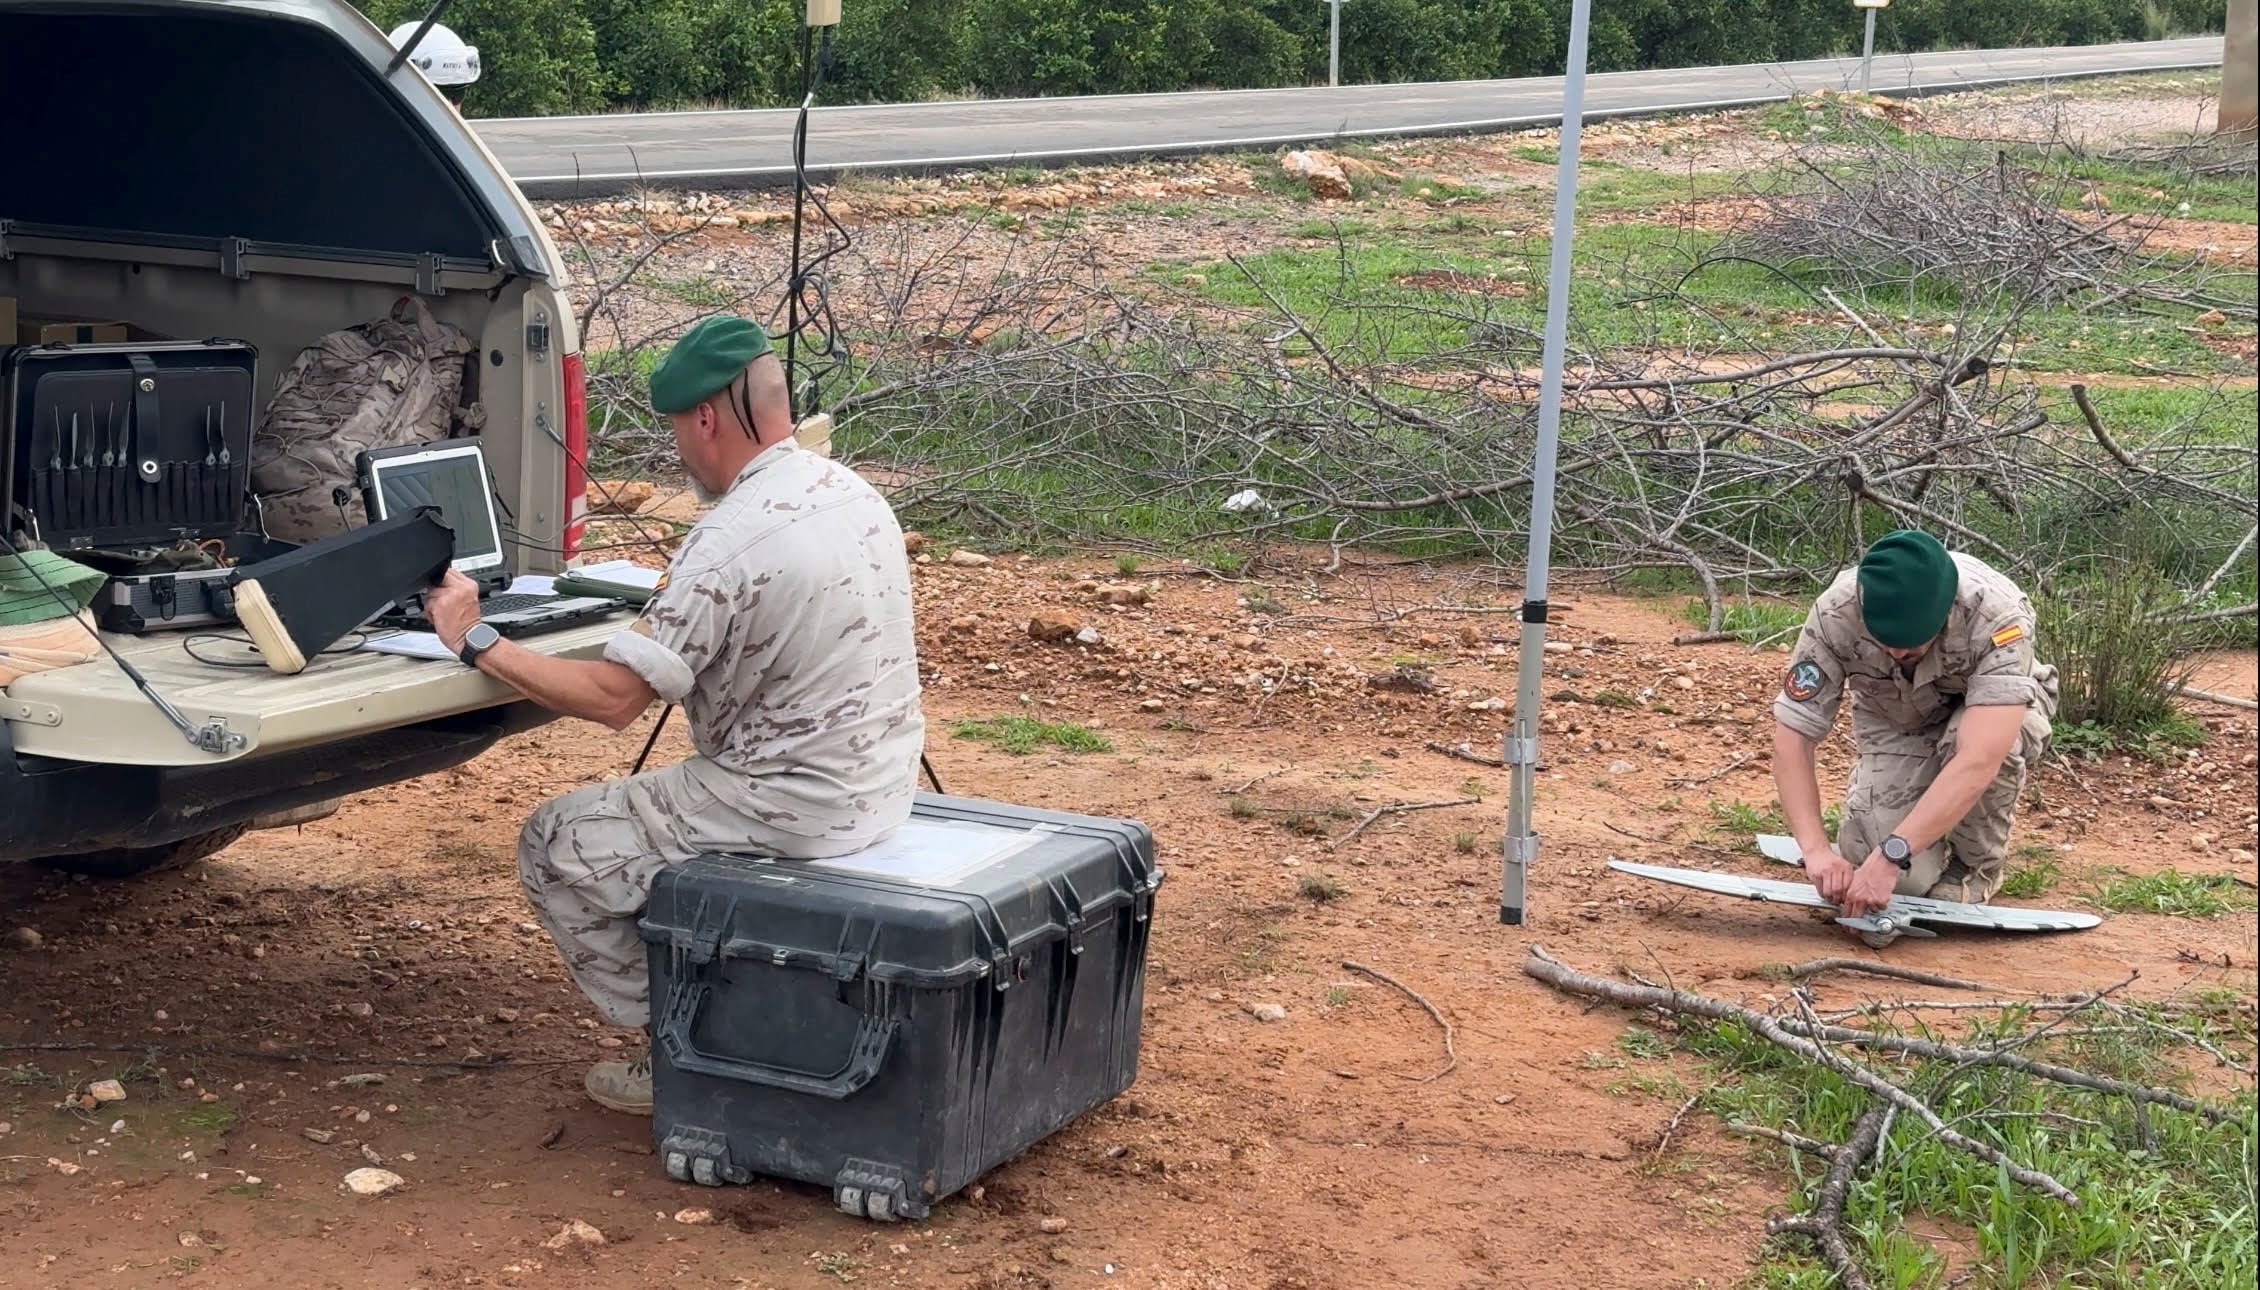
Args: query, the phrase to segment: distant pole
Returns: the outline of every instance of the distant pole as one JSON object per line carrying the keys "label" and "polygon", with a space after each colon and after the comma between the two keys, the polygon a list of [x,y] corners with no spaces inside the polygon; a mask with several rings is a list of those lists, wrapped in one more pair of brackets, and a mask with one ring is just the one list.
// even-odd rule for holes
{"label": "distant pole", "polygon": [[1339,85],[1339,60],[1341,0],[1329,0],[1330,7],[1329,58],[1329,86],[1334,87]]}
{"label": "distant pole", "polygon": [[1537,856],[1538,839],[1533,826],[1533,800],[1538,754],[1538,732],[1560,415],[1563,389],[1577,181],[1591,0],[1573,0],[1567,57],[1548,284],[1536,450],[1529,521],[1528,563],[1521,614],[1517,694],[1512,732],[1504,740],[1503,759],[1510,772],[1500,918],[1504,925],[1522,925],[1527,915],[1526,872]]}
{"label": "distant pole", "polygon": [[1865,11],[1865,16],[1861,78],[1861,90],[1863,94],[1871,92],[1872,76],[1872,61],[1877,9],[1870,7]]}

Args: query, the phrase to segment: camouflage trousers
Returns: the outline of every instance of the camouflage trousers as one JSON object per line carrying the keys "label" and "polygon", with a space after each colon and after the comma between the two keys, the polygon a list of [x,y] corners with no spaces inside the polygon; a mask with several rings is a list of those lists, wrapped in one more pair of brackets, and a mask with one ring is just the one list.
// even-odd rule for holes
{"label": "camouflage trousers", "polygon": [[640,1028],[649,1022],[648,960],[637,928],[654,878],[663,869],[709,851],[746,851],[801,859],[838,853],[838,847],[778,830],[717,795],[708,783],[728,774],[694,761],[586,788],[548,801],[533,813],[520,834],[518,853],[520,876],[526,895],[555,942],[574,981],[610,1023]]}
{"label": "camouflage trousers", "polygon": [[[2002,884],[2013,816],[2030,767],[2044,757],[2050,741],[2055,695],[2051,672],[2046,701],[2028,706],[2016,746],[2005,756],[1993,781],[1946,837],[1917,853],[1895,887],[1896,893],[1972,903],[1988,902]],[[1930,732],[1910,733],[1864,725],[1855,731],[1858,754],[1850,779],[1836,842],[1838,853],[1857,866],[1896,830],[1956,752],[1963,708],[1941,727]]]}

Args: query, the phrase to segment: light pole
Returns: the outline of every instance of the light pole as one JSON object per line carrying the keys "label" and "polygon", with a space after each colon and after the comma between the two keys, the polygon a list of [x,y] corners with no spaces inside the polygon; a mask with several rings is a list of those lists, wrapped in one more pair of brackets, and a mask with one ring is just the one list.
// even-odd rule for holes
{"label": "light pole", "polygon": [[1339,83],[1339,57],[1341,0],[1329,0],[1330,10],[1329,53],[1329,86],[1336,87]]}
{"label": "light pole", "polygon": [[1855,7],[1865,10],[1865,16],[1860,88],[1863,94],[1871,92],[1872,58],[1877,12],[1889,6],[1891,0],[1853,0]]}

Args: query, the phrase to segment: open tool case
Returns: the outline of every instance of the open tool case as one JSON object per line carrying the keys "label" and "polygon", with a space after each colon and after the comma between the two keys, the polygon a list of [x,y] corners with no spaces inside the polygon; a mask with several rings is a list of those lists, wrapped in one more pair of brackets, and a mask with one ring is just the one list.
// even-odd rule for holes
{"label": "open tool case", "polygon": [[14,524],[32,516],[39,540],[58,551],[152,548],[235,534],[241,526],[248,484],[256,353],[241,340],[31,345],[8,350],[0,369],[12,442],[0,465]]}

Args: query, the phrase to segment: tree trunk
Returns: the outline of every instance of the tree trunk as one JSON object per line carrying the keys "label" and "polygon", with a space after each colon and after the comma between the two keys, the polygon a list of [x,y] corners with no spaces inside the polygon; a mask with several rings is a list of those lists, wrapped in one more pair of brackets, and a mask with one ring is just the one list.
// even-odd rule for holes
{"label": "tree trunk", "polygon": [[2256,6],[2260,6],[2260,0],[2227,0],[2222,92],[2217,126],[2221,133],[2251,135],[2260,125],[2260,26],[2256,26]]}

